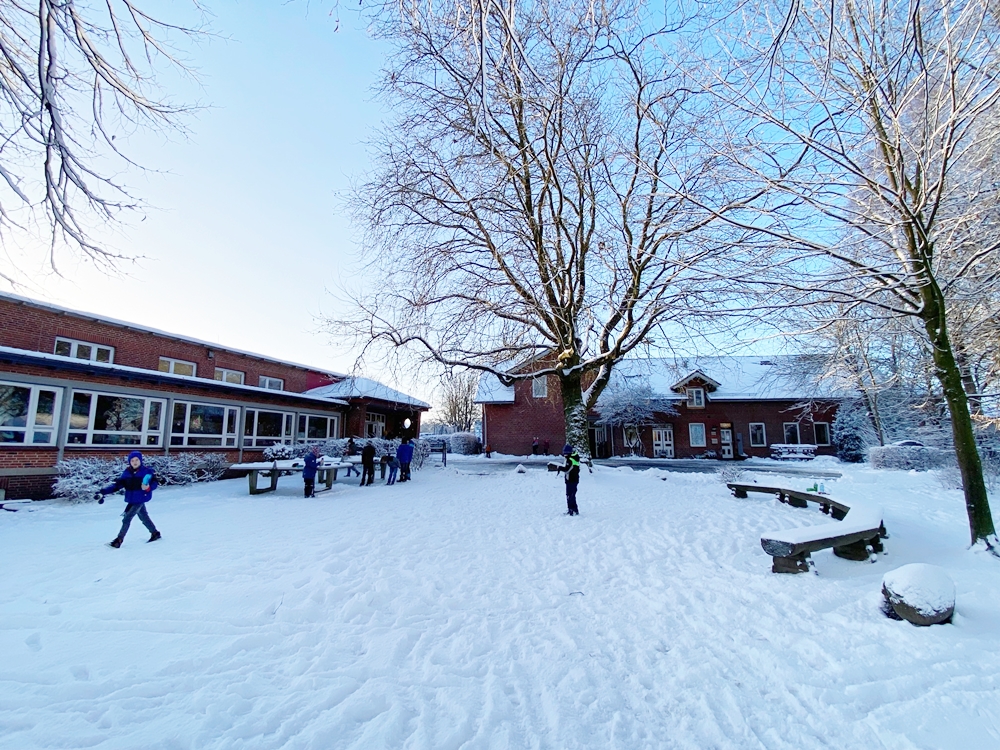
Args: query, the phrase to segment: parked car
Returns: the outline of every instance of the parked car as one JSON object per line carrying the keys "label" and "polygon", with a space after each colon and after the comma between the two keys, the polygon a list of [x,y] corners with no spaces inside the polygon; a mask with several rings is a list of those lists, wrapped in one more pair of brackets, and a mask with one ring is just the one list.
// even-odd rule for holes
{"label": "parked car", "polygon": [[915,440],[902,440],[898,441],[894,441],[891,445],[901,447],[925,447],[923,443],[919,441]]}

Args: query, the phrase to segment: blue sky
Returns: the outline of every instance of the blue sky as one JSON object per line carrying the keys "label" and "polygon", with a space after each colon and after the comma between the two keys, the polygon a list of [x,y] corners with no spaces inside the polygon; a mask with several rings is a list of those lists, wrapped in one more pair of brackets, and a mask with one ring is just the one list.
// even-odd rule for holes
{"label": "blue sky", "polygon": [[[211,1],[211,27],[220,37],[189,47],[189,60],[199,71],[200,87],[181,85],[177,98],[209,105],[188,120],[189,137],[149,134],[129,139],[125,149],[137,162],[166,174],[128,174],[125,181],[154,208],[143,216],[132,216],[121,230],[100,234],[114,249],[143,259],[121,265],[124,275],[109,275],[67,253],[59,254],[60,277],[48,272],[44,250],[38,246],[10,252],[25,274],[16,293],[277,357],[342,371],[352,368],[354,358],[336,341],[318,331],[317,315],[336,313],[337,301],[330,294],[342,277],[353,278],[364,270],[357,235],[338,197],[368,165],[365,143],[382,120],[371,89],[382,62],[382,48],[368,38],[351,8],[331,11],[333,4]],[[426,399],[427,387],[393,381],[391,373],[368,373]],[[175,21],[179,4],[163,2],[161,16]]]}

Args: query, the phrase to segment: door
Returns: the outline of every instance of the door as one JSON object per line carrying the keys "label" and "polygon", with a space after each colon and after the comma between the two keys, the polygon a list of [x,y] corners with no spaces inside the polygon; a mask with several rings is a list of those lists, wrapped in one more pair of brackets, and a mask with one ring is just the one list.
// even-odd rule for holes
{"label": "door", "polygon": [[653,428],[653,454],[654,458],[674,458],[674,452],[673,429],[671,424],[664,426]]}
{"label": "door", "polygon": [[720,429],[720,450],[722,459],[733,459],[734,455],[733,448],[733,433],[732,429]]}

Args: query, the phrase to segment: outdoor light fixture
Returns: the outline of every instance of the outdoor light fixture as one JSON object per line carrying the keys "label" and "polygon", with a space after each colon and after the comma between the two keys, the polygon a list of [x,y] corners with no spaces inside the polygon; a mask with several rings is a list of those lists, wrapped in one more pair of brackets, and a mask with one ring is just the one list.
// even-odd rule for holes
{"label": "outdoor light fixture", "polygon": [[407,419],[405,419],[403,423],[404,427],[408,429],[411,425],[411,421],[408,417]]}

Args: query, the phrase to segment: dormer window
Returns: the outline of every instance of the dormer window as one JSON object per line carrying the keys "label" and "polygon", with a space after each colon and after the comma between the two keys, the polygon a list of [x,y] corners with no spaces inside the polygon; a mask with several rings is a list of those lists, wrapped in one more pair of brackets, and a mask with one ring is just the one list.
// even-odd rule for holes
{"label": "dormer window", "polygon": [[705,393],[704,388],[697,387],[699,388],[686,387],[687,403],[688,408],[705,408]]}

